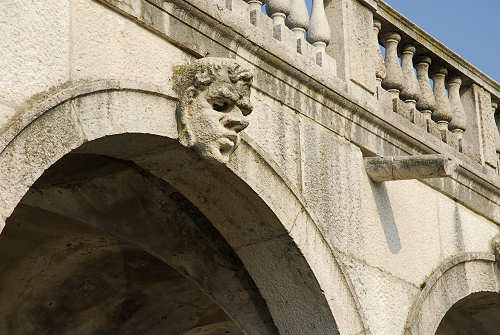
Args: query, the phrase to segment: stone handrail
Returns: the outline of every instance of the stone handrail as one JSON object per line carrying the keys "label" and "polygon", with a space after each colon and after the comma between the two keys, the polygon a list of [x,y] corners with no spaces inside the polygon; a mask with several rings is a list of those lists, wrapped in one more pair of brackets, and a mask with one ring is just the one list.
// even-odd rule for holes
{"label": "stone handrail", "polygon": [[[386,95],[385,104],[393,106],[395,112],[408,117],[413,122],[426,128],[428,132],[440,138],[451,146],[487,167],[500,171],[500,151],[499,116],[495,122],[495,116],[500,98],[500,85],[494,80],[466,61],[392,8],[382,0],[359,0],[372,9],[375,52],[378,56],[374,57],[376,64],[375,76],[379,84],[379,96],[380,104],[384,105],[384,94]],[[386,54],[384,60],[379,49],[379,44],[385,48]]]}
{"label": "stone handrail", "polygon": [[[274,39],[281,41],[285,41],[289,39],[296,41],[297,47],[297,53],[306,55],[311,53],[317,65],[322,66],[326,63],[329,63],[330,70],[335,70],[335,62],[326,55],[325,50],[331,39],[331,30],[325,13],[323,0],[312,0],[313,5],[310,17],[305,0],[242,0],[248,4],[249,20],[253,25],[258,26],[262,8],[266,4],[266,12],[272,20],[273,30],[272,34]],[[307,41],[313,48],[307,46]],[[336,71],[332,71],[334,76]],[[292,34],[288,34],[291,30]]]}

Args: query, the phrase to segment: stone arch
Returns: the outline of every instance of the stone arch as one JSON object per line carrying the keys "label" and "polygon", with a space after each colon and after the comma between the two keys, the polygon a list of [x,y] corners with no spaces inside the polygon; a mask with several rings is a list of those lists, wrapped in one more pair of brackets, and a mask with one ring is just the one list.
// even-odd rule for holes
{"label": "stone arch", "polygon": [[482,253],[467,253],[456,255],[445,261],[433,272],[422,286],[422,290],[410,310],[405,329],[405,335],[423,335],[434,334],[438,328],[441,321],[446,314],[456,303],[465,298],[476,293],[483,292],[498,292],[497,276],[495,272],[495,258],[492,254]]}
{"label": "stone arch", "polygon": [[353,333],[364,328],[345,279],[326,243],[316,227],[298,192],[294,189],[270,158],[246,137],[227,165],[217,165],[201,159],[191,151],[178,144],[175,116],[176,98],[157,88],[137,83],[105,80],[58,89],[54,94],[31,103],[33,107],[18,116],[0,138],[0,181],[1,221],[2,225],[32,185],[50,166],[70,152],[97,154],[130,161],[155,176],[169,182],[196,206],[209,219],[240,258],[265,300],[274,321],[281,333],[302,334],[306,328],[309,334],[336,334],[339,328],[344,333]]}

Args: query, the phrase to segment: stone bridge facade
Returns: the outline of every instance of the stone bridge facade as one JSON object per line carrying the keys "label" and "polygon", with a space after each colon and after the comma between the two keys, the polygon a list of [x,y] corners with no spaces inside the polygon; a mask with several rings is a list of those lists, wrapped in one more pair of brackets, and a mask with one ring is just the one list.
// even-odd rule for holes
{"label": "stone bridge facade", "polygon": [[170,334],[174,335],[267,334],[416,335],[497,334],[500,326],[500,234],[500,114],[496,112],[500,96],[500,85],[379,0],[314,0],[311,17],[303,0],[268,0],[263,12],[264,0],[66,0],[27,1],[9,0],[0,3],[0,214],[0,334]]}

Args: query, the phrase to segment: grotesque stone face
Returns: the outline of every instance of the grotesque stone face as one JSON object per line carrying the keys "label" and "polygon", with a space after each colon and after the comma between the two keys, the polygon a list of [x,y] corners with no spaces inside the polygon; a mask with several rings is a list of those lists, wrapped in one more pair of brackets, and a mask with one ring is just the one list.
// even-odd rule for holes
{"label": "grotesque stone face", "polygon": [[493,250],[496,258],[497,264],[500,268],[500,233],[493,238],[492,243]]}
{"label": "grotesque stone face", "polygon": [[226,58],[212,58],[208,57],[195,61],[189,65],[176,68],[175,87],[180,99],[177,115],[179,132],[179,139],[182,144],[188,147],[192,147],[205,158],[223,163],[227,162],[231,154],[236,148],[240,141],[239,133],[249,125],[245,117],[253,110],[250,101],[250,88],[253,77],[251,70],[243,64],[235,60]]}

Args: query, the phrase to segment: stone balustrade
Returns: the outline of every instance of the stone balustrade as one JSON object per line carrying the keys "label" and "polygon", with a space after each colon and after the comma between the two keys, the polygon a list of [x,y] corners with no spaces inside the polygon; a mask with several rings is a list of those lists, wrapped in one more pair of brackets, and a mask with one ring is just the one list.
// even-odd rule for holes
{"label": "stone balustrade", "polygon": [[[498,116],[495,122],[495,114],[500,98],[500,87],[496,82],[483,74],[398,13],[381,0],[371,1],[363,0],[364,5],[371,7],[373,18],[374,71],[373,77],[379,82],[377,98],[380,108],[398,113],[407,118],[418,127],[424,127],[429,134],[437,137],[460,152],[465,154],[486,166],[499,170],[500,136],[498,129]],[[385,49],[385,59],[383,59],[381,49]]]}
{"label": "stone balustrade", "polygon": [[497,154],[497,158],[498,174],[500,174],[500,111],[498,108],[498,102],[493,101],[495,102],[492,102],[492,114],[493,112],[496,127],[495,138],[495,150]]}
{"label": "stone balustrade", "polygon": [[[330,88],[368,112],[391,115],[386,121],[398,129],[399,116],[406,119],[411,129],[421,135],[426,147],[432,142],[434,152],[437,145],[479,164],[488,169],[499,170],[500,137],[495,119],[496,104],[500,99],[500,85],[444,46],[389,6],[382,0],[313,0],[310,14],[304,0],[219,0],[218,10],[224,6],[236,17],[255,29],[246,30],[242,34],[267,51],[266,58],[278,55],[285,63],[297,68],[301,73]],[[346,91],[336,90],[345,87]],[[188,0],[198,4],[197,0]]]}
{"label": "stone balustrade", "polygon": [[256,26],[258,23],[258,16],[262,8],[265,4],[266,13],[273,21],[273,31],[272,35],[274,39],[281,41],[286,39],[287,32],[285,29],[291,30],[296,41],[297,47],[297,52],[301,54],[307,54],[307,41],[312,47],[313,57],[317,65],[323,66],[326,59],[332,63],[327,57],[325,51],[331,40],[331,29],[325,11],[324,0],[312,0],[312,12],[310,16],[309,14],[305,0],[243,0],[249,4],[250,21]]}

